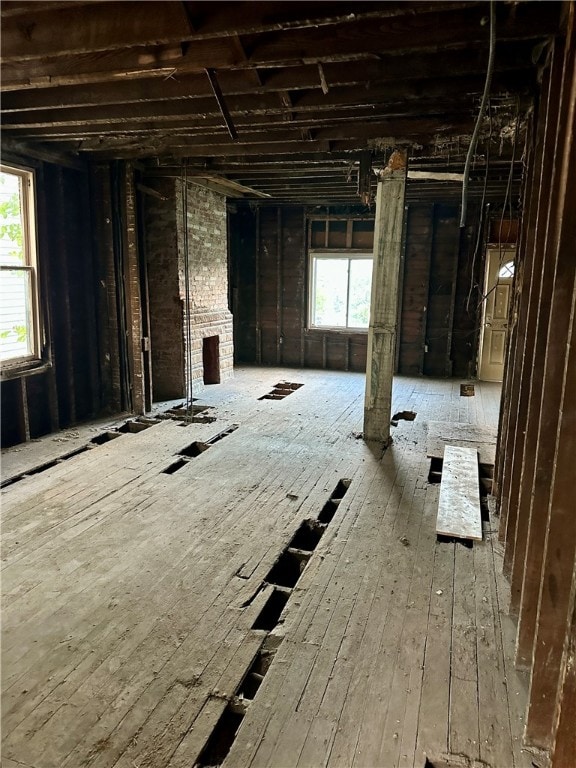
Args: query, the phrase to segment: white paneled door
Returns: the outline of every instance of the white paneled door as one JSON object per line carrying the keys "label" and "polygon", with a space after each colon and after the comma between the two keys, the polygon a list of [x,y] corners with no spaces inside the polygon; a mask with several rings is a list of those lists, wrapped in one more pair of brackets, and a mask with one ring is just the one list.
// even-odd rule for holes
{"label": "white paneled door", "polygon": [[483,315],[480,353],[479,380],[498,382],[502,382],[508,334],[508,316],[514,272],[514,250],[495,248],[488,250],[486,262],[486,276],[484,288]]}

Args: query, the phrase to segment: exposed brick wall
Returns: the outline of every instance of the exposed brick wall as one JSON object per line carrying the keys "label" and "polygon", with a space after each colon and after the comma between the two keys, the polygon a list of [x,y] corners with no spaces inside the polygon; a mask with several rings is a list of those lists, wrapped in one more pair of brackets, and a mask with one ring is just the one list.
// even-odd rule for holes
{"label": "exposed brick wall", "polygon": [[180,294],[179,265],[179,232],[177,224],[177,210],[175,204],[175,180],[164,179],[155,181],[155,187],[165,199],[149,196],[145,197],[146,250],[149,290],[153,392],[154,401],[183,397],[185,393],[183,304]]}
{"label": "exposed brick wall", "polygon": [[[185,243],[182,184],[180,179],[155,180],[154,186],[165,199],[149,197],[146,202],[146,246],[148,267],[154,400],[184,397],[187,354]],[[188,208],[187,214],[192,355],[192,388],[195,394],[203,387],[203,338],[219,336],[220,380],[228,379],[233,374],[233,340],[232,317],[228,307],[227,221],[225,197],[189,183],[187,196]]]}
{"label": "exposed brick wall", "polygon": [[[192,326],[192,389],[196,391],[203,386],[203,371],[202,348],[204,337],[219,336],[220,380],[230,378],[233,373],[233,332],[232,317],[228,305],[227,220],[226,201],[225,197],[189,182],[187,195],[188,209],[187,215],[188,233],[189,277]],[[181,253],[180,288],[182,300],[186,295],[181,208],[182,204],[181,181],[176,182]]]}

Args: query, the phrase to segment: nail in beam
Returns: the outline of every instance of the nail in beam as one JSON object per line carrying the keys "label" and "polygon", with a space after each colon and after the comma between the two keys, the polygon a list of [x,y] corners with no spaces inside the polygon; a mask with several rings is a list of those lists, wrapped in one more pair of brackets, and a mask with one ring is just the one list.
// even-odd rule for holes
{"label": "nail in beam", "polygon": [[364,416],[364,440],[377,441],[385,444],[389,442],[396,337],[403,222],[407,165],[406,152],[397,150],[391,156],[387,166],[381,173],[378,183],[377,192],[371,308],[368,337],[366,389]]}

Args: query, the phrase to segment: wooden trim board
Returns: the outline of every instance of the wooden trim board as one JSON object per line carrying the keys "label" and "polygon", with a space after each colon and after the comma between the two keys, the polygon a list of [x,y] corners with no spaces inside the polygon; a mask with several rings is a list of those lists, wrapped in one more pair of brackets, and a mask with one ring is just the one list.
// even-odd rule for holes
{"label": "wooden trim board", "polygon": [[482,540],[482,530],[479,485],[478,468],[478,453],[475,449],[446,445],[445,449],[439,500],[436,530],[437,534],[459,538],[477,540]]}

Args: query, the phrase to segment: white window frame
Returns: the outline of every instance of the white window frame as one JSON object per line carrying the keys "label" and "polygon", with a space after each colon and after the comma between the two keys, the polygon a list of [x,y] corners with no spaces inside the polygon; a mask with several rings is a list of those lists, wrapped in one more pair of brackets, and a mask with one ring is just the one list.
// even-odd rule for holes
{"label": "white window frame", "polygon": [[344,333],[354,332],[355,333],[368,333],[368,327],[348,326],[348,319],[349,300],[350,286],[350,272],[348,264],[347,294],[346,309],[346,326],[340,326],[316,325],[312,322],[314,314],[314,301],[316,289],[316,272],[314,264],[315,260],[328,259],[340,259],[349,261],[356,260],[370,260],[373,264],[373,251],[362,249],[309,249],[309,268],[308,293],[308,321],[307,326],[309,330],[317,330],[321,331],[326,330]]}
{"label": "white window frame", "polygon": [[31,351],[26,355],[21,355],[1,361],[2,378],[9,378],[11,373],[25,372],[42,361],[41,325],[40,314],[40,293],[38,269],[35,180],[35,171],[29,168],[1,163],[0,170],[4,173],[19,177],[22,185],[21,206],[23,229],[23,246],[24,264],[17,265],[0,263],[0,270],[5,271],[26,271],[30,274],[29,283],[29,303],[28,307],[29,325],[31,336],[29,347]]}

